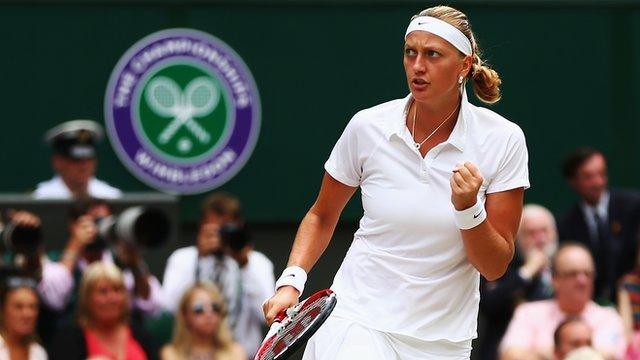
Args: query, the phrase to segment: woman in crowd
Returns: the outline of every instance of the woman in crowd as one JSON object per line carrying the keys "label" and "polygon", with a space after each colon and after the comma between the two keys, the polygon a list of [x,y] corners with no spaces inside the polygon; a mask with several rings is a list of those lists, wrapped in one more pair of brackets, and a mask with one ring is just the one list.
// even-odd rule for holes
{"label": "woman in crowd", "polygon": [[2,316],[0,320],[0,359],[21,360],[46,360],[47,356],[46,352],[36,341],[35,329],[39,310],[39,304],[35,281],[29,278],[13,277],[8,277],[5,281],[0,300],[2,312]]}
{"label": "woman in crowd", "polygon": [[172,342],[162,349],[161,356],[162,360],[184,360],[189,359],[212,360],[243,360],[248,357],[240,345],[233,341],[226,319],[225,307],[220,294],[215,286],[211,284],[203,283],[190,288],[181,298],[175,317],[175,328]]}
{"label": "woman in crowd", "polygon": [[124,282],[123,274],[113,263],[97,262],[90,265],[85,272],[80,284],[79,293],[77,324],[70,328],[60,332],[53,346],[52,359],[144,360],[157,358],[157,351],[144,330],[134,325],[129,323],[130,301]]}

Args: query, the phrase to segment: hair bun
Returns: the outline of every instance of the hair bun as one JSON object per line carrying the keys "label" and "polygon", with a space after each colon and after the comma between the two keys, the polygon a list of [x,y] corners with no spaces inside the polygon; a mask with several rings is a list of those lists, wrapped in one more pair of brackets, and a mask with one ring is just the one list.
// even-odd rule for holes
{"label": "hair bun", "polygon": [[500,100],[501,96],[500,86],[502,82],[497,72],[489,67],[474,62],[472,71],[472,75],[474,91],[476,95],[482,101],[489,104],[493,104]]}

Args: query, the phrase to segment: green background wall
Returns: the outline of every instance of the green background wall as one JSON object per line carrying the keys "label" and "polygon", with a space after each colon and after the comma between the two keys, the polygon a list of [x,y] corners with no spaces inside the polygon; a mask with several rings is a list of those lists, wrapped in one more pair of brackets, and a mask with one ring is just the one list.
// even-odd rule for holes
{"label": "green background wall", "polygon": [[[44,131],[62,121],[75,118],[92,118],[103,122],[103,98],[108,78],[119,57],[135,42],[154,31],[174,27],[188,27],[206,31],[228,43],[244,58],[254,75],[262,97],[263,123],[259,141],[246,167],[221,189],[240,195],[250,222],[294,222],[301,218],[315,197],[323,171],[323,162],[348,120],[357,110],[407,94],[401,60],[402,38],[410,16],[434,2],[354,1],[237,1],[80,1],[0,2],[0,22],[2,54],[0,58],[1,105],[0,160],[5,167],[0,178],[0,191],[23,192],[34,188],[36,183],[50,177],[49,150],[41,141]],[[493,109],[523,127],[529,145],[532,188],[527,194],[527,200],[542,203],[557,211],[564,210],[573,199],[560,175],[559,164],[566,153],[577,145],[588,144],[602,148],[611,158],[611,180],[614,185],[633,186],[640,182],[638,144],[640,92],[636,85],[640,79],[640,4],[632,1],[467,1],[453,4],[468,13],[485,54],[503,78],[504,98]],[[151,189],[134,178],[120,163],[107,140],[100,148],[99,177],[127,191],[147,191]],[[186,220],[196,220],[201,195],[181,198],[182,217]],[[360,216],[359,200],[355,197],[342,219],[352,221]]]}

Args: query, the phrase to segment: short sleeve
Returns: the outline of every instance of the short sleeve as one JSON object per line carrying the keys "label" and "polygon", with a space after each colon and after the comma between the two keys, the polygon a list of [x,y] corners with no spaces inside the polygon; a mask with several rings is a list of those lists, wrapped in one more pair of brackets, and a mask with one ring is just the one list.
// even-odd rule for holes
{"label": "short sleeve", "polygon": [[338,181],[346,185],[353,187],[359,187],[362,173],[362,165],[360,160],[358,144],[358,136],[356,122],[356,117],[354,116],[345,129],[335,145],[328,159],[325,164],[325,169],[329,175]]}
{"label": "short sleeve", "polygon": [[516,130],[511,134],[508,140],[506,150],[502,160],[499,165],[497,172],[489,184],[486,193],[494,193],[519,188],[530,188],[528,168],[528,153],[524,134],[520,128],[516,126]]}

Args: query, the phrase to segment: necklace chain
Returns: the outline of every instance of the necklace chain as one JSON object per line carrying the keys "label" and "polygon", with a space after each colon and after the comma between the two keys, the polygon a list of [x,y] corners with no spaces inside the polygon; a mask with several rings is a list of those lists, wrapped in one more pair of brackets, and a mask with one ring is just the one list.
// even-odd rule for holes
{"label": "necklace chain", "polygon": [[414,147],[418,150],[420,149],[422,145],[432,137],[445,123],[449,120],[459,107],[459,103],[450,114],[442,121],[440,125],[438,125],[432,133],[428,135],[425,139],[420,142],[419,143],[415,141],[415,128],[417,112],[417,104],[416,104],[413,117],[412,134],[414,141]]}

